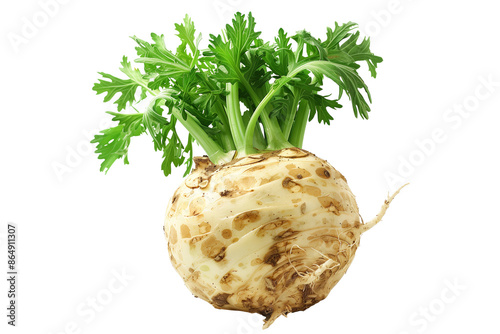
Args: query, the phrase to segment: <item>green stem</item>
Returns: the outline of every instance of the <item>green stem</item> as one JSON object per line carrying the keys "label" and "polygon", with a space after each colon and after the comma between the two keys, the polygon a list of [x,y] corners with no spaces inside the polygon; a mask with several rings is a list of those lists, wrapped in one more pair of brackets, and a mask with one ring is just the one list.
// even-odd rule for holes
{"label": "green stem", "polygon": [[[278,122],[277,119],[270,119],[268,114],[270,113],[264,107],[265,112],[261,112],[259,115],[265,131],[267,142],[267,149],[271,150],[275,150],[291,146],[286,142],[286,138],[284,137]],[[250,96],[252,100],[256,107],[261,103],[261,100],[256,92],[249,83],[240,72],[238,75],[240,81],[243,85]],[[246,150],[250,149],[247,139],[245,140],[246,144],[245,143]],[[245,134],[245,139],[248,136]]]}
{"label": "green stem", "polygon": [[[247,152],[253,150],[253,136],[256,124],[258,119],[261,115],[265,109],[267,105],[277,92],[280,87],[272,87],[262,101],[258,105],[256,109],[251,117],[249,121],[245,135],[245,145]],[[267,122],[262,122],[267,135],[268,131],[275,135],[272,139],[268,138],[268,149],[275,150],[285,148],[291,146],[284,137],[279,126],[276,121],[276,125],[272,124],[269,119],[267,115]],[[278,129],[276,130],[273,129],[277,124]]]}
{"label": "green stem", "polygon": [[[272,87],[264,98],[259,104],[249,122],[245,136],[246,147],[248,148],[251,144],[252,135],[254,130],[257,119],[261,114],[274,95],[278,93],[280,89],[284,85],[304,69],[308,69],[307,64],[299,66],[289,73],[286,77],[282,77],[280,82]],[[292,146],[284,136],[276,119],[274,119],[274,123],[269,125],[273,127],[272,134],[278,136],[271,139],[275,140],[270,142],[268,137],[268,149],[274,150]],[[297,142],[301,144],[297,148],[302,146],[304,131],[305,133],[305,125],[304,123],[302,133],[300,139],[300,130],[298,134],[299,137]],[[268,128],[266,123],[263,117],[263,124],[267,135]],[[304,121],[307,123],[307,116]]]}
{"label": "green stem", "polygon": [[302,148],[305,132],[306,126],[308,121],[309,113],[309,107],[307,101],[302,101],[299,106],[295,120],[289,136],[289,142],[296,147]]}
{"label": "green stem", "polygon": [[224,152],[222,148],[204,131],[193,116],[188,113],[186,119],[183,119],[181,111],[177,108],[175,106],[172,110],[172,114],[187,130],[191,134],[204,150],[208,155],[210,160],[215,164],[217,164],[231,161],[233,156],[234,156],[234,152]]}
{"label": "green stem", "polygon": [[[261,127],[257,124],[254,131],[253,144],[253,145],[257,150],[261,151],[266,149],[267,145],[266,141],[262,132]],[[248,112],[243,114],[243,121],[245,122],[245,126],[247,126],[250,119],[250,113]]]}
{"label": "green stem", "polygon": [[292,103],[291,108],[288,113],[283,127],[283,131],[284,137],[288,139],[290,135],[291,130],[295,120],[295,116],[297,112],[298,105],[300,100],[300,93],[294,89],[292,90],[294,97],[294,99]]}
{"label": "green stem", "polygon": [[283,134],[279,125],[277,119],[270,119],[267,112],[263,112],[260,116],[266,134],[267,142],[267,149],[272,150],[277,150],[286,147],[286,139]]}
{"label": "green stem", "polygon": [[226,98],[226,111],[228,118],[229,122],[229,126],[234,143],[238,152],[242,152],[244,155],[245,147],[244,139],[245,131],[245,126],[241,114],[239,96],[239,84],[237,83],[232,84],[227,82],[226,88],[229,92]]}
{"label": "green stem", "polygon": [[222,144],[225,151],[231,151],[236,149],[231,135],[231,131],[229,126],[229,122],[223,106],[221,102],[217,101],[214,106],[217,114],[221,120],[220,125],[221,130],[220,135]]}

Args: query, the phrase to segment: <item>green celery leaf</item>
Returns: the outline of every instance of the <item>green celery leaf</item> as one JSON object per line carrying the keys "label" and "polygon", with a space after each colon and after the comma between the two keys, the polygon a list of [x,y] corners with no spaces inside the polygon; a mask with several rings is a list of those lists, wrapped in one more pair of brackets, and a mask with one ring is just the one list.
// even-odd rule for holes
{"label": "green celery leaf", "polygon": [[308,121],[311,121],[315,115],[319,123],[324,123],[330,126],[330,122],[333,118],[328,111],[328,108],[333,109],[338,109],[343,107],[338,102],[338,100],[330,100],[323,96],[316,94],[311,94],[303,97],[304,99],[308,100],[310,108],[310,112]]}
{"label": "green celery leaf", "polygon": [[147,42],[134,36],[132,38],[138,45],[136,49],[141,58],[134,60],[139,63],[143,63],[149,65],[147,68],[148,71],[157,73],[161,75],[174,78],[187,72],[191,72],[191,67],[181,59],[166,48],[163,35],[159,35],[152,33],[151,37],[154,41],[153,45]]}
{"label": "green celery leaf", "polygon": [[323,75],[329,78],[337,84],[340,88],[340,96],[344,90],[351,100],[354,113],[356,117],[359,115],[364,119],[368,119],[369,106],[363,95],[361,94],[360,89],[364,90],[370,102],[371,102],[371,96],[367,86],[366,85],[363,80],[354,69],[348,66],[327,61],[311,61],[296,65],[298,66],[292,72],[299,72],[303,70],[310,70],[314,75],[319,76]]}
{"label": "green celery leaf", "polygon": [[129,79],[121,79],[102,72],[98,72],[103,78],[108,80],[99,79],[98,83],[94,84],[93,89],[97,94],[106,93],[104,100],[104,102],[110,101],[118,92],[122,95],[115,101],[118,111],[126,108],[127,104],[132,105],[135,101],[135,96],[136,92],[139,87],[143,88],[141,96],[141,100],[146,97],[146,89],[148,82],[144,78],[140,71],[132,68],[130,62],[128,62],[127,57],[123,57],[120,70],[127,75]]}
{"label": "green celery leaf", "polygon": [[115,116],[113,120],[118,121],[119,125],[101,131],[99,135],[98,133],[90,143],[97,143],[96,151],[98,158],[104,160],[101,164],[101,171],[107,172],[116,160],[122,158],[124,159],[124,164],[128,164],[128,150],[131,138],[140,135],[144,132],[144,128],[142,124],[142,114],[139,113],[127,115],[114,113],[109,113]]}
{"label": "green celery leaf", "polygon": [[163,171],[165,176],[171,175],[172,170],[172,165],[179,167],[183,163],[185,158],[183,155],[183,150],[184,148],[180,139],[175,131],[172,131],[172,136],[168,139],[168,143],[166,145],[163,150],[163,161],[161,167]]}
{"label": "green celery leaf", "polygon": [[328,54],[327,49],[324,48],[320,41],[312,36],[309,32],[303,30],[298,32],[291,38],[298,42],[302,42],[309,46],[307,54],[307,59],[316,59],[321,60],[326,59]]}
{"label": "green celery leaf", "polygon": [[[370,42],[369,38],[365,38],[360,44],[355,44],[350,47],[348,51],[349,54],[355,62],[362,61],[366,61],[366,62],[371,73],[371,76],[375,78],[377,74],[376,70],[379,63],[380,63],[384,60],[381,57],[377,56],[372,52],[370,50]],[[358,39],[359,33],[360,32],[356,32],[352,37],[352,39]]]}
{"label": "green celery leaf", "polygon": [[328,27],[327,30],[327,36],[326,40],[321,44],[325,49],[329,51],[331,50],[338,49],[340,42],[347,38],[351,35],[351,31],[357,27],[357,23],[350,22],[340,25],[336,21],[334,30]]}
{"label": "green celery leaf", "polygon": [[[175,29],[178,33],[177,36],[181,39],[181,43],[177,49],[177,56],[190,63],[196,63],[198,57],[200,52],[199,51],[198,46],[201,39],[201,34],[198,35],[198,37],[195,37],[196,30],[193,22],[187,14],[184,19],[182,24],[175,24]],[[188,54],[186,50],[186,46],[188,46],[191,52],[191,55]]]}

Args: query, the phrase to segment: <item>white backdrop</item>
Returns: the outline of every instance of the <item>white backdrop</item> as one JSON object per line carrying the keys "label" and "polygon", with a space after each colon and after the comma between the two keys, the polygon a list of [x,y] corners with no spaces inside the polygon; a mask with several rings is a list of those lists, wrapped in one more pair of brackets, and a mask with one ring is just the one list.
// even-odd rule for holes
{"label": "white backdrop", "polygon": [[[401,182],[412,182],[393,203],[382,223],[364,236],[352,267],[326,299],[308,310],[280,318],[265,333],[302,333],[306,332],[410,334],[423,333],[499,333],[500,273],[498,269],[499,243],[495,241],[500,232],[498,213],[499,190],[500,58],[498,9],[494,1],[367,0],[359,1],[257,1],[241,0],[167,1],[25,0],[0,3],[2,80],[0,192],[0,259],[6,276],[6,229],[9,222],[18,227],[18,327],[7,326],[7,281],[0,279],[1,333],[59,334],[82,333],[261,333],[261,316],[218,310],[191,295],[169,262],[162,226],[167,200],[181,181],[182,170],[167,178],[161,174],[161,154],[153,152],[150,140],[145,137],[132,142],[129,167],[118,161],[107,175],[99,173],[99,162],[87,142],[109,119],[103,112],[113,109],[91,90],[100,70],[117,75],[120,57],[135,55],[130,35],[147,38],[150,32],[164,33],[170,46],[175,46],[174,26],[188,12],[204,37],[219,32],[235,11],[252,11],[265,38],[270,40],[281,26],[289,33],[304,28],[319,37],[335,22],[357,21],[363,33],[372,37],[372,51],[384,57],[377,80],[367,79],[374,101],[369,122],[354,118],[349,106],[334,113],[335,120],[330,128],[313,123],[308,126],[304,148],[329,161],[347,177],[365,219],[375,215],[388,192]],[[57,166],[65,166],[64,173],[55,171]]]}

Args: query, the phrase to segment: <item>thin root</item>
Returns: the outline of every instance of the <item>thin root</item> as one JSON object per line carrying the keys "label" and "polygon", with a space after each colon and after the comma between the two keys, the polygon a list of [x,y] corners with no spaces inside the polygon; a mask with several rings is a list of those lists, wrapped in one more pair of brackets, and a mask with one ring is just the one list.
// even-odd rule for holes
{"label": "thin root", "polygon": [[292,253],[293,248],[296,247],[300,249],[305,252],[307,252],[304,249],[296,244],[294,244],[290,249],[290,254],[288,255],[288,259],[289,263],[293,268],[295,271],[299,276],[299,277],[303,277],[306,276],[306,275],[299,272],[294,264],[291,262],[290,257],[290,256]]}
{"label": "thin root", "polygon": [[[306,284],[313,283],[316,279],[318,277],[326,270],[332,270],[340,266],[340,263],[330,258],[316,249],[311,247],[310,249],[312,249],[323,257],[327,259],[324,263],[320,265],[316,264],[312,265],[317,267],[317,269],[310,268],[310,267],[305,265],[303,266],[309,270],[304,273],[299,272],[295,265],[291,261],[289,255],[288,257],[289,263],[293,268],[299,277],[303,278],[307,278]],[[290,250],[290,255],[293,248],[296,247],[300,249],[305,252],[307,251],[298,245],[294,244]],[[329,266],[333,264],[333,266]]]}
{"label": "thin root", "polygon": [[389,207],[389,206],[392,201],[399,193],[404,187],[408,185],[408,183],[399,188],[395,193],[386,200],[382,206],[380,211],[375,218],[361,226],[363,233],[369,230],[382,220],[382,219],[386,212]]}

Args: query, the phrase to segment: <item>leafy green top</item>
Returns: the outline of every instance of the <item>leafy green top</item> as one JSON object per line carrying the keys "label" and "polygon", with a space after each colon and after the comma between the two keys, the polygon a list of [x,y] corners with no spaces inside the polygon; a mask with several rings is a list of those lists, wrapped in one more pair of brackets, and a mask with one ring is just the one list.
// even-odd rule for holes
{"label": "leafy green top", "polygon": [[[125,56],[120,69],[128,79],[121,79],[105,73],[99,73],[103,77],[92,87],[98,94],[105,93],[105,103],[120,94],[114,102],[119,112],[108,112],[118,124],[97,134],[92,142],[97,144],[96,152],[102,160],[101,171],[107,171],[117,159],[122,158],[128,164],[127,153],[131,138],[146,133],[152,137],[155,151],[163,151],[162,169],[167,176],[172,172],[172,166],[186,165],[186,174],[191,171],[194,139],[200,144],[214,163],[227,162],[234,158],[264,150],[275,150],[292,146],[301,147],[307,122],[315,118],[321,123],[329,124],[332,119],[329,109],[342,108],[338,101],[344,93],[349,97],[355,116],[367,119],[370,108],[365,96],[371,101],[369,90],[358,73],[359,62],[366,62],[372,76],[376,77],[376,67],[383,59],[371,53],[369,39],[360,40],[359,31],[353,32],[357,24],[350,22],[327,29],[326,39],[322,41],[301,30],[291,37],[281,28],[273,43],[260,40],[260,32],[255,31],[255,21],[251,13],[246,16],[238,12],[220,36],[210,35],[208,49],[200,50],[201,34],[197,35],[192,21],[187,15],[182,23],[174,25],[181,43],[174,53],[166,48],[163,35],[151,34],[152,43],[133,37],[138,57],[134,62],[143,64],[143,70],[134,69]],[[321,94],[323,81],[327,77],[339,86],[338,95],[334,98]],[[189,131],[188,138],[182,141],[176,129],[179,123]],[[128,106],[132,107],[136,112],[120,113]],[[146,105],[143,112],[137,112],[137,104]]]}

